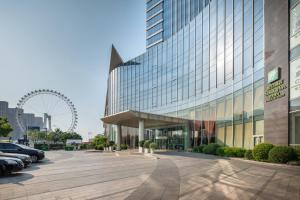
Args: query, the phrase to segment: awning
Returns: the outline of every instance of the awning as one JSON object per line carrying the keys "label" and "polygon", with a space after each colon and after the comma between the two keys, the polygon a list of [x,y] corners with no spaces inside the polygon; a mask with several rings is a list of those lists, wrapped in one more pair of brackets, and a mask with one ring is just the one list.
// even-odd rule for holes
{"label": "awning", "polygon": [[133,127],[138,128],[139,126],[139,120],[144,120],[144,128],[152,128],[169,126],[174,125],[179,125],[188,123],[188,120],[180,118],[165,116],[166,115],[161,115],[141,112],[130,110],[122,112],[118,113],[117,113],[113,115],[107,116],[101,119],[104,123],[108,124],[112,124],[130,127]]}

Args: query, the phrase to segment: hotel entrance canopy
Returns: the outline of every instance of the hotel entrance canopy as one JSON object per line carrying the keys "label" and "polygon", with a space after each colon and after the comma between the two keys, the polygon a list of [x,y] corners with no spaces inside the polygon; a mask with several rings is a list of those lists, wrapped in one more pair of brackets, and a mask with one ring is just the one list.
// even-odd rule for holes
{"label": "hotel entrance canopy", "polygon": [[174,125],[185,124],[189,121],[188,120],[180,118],[165,116],[166,115],[161,115],[141,112],[130,110],[122,112],[118,113],[117,113],[113,115],[107,116],[101,119],[104,123],[109,124],[121,125],[122,126],[138,128],[139,126],[139,121],[142,120],[144,121],[144,128],[152,128],[168,126]]}

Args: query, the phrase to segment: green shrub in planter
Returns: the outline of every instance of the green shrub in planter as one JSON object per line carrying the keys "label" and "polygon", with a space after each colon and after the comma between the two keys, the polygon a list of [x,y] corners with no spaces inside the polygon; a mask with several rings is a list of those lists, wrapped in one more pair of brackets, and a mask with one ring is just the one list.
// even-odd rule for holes
{"label": "green shrub in planter", "polygon": [[218,147],[219,149],[220,145],[215,143],[211,143],[203,147],[203,153],[208,154],[216,155],[216,151]]}
{"label": "green shrub in planter", "polygon": [[49,149],[52,150],[57,150],[64,149],[64,144],[63,144],[57,143],[59,144],[49,144]]}
{"label": "green shrub in planter", "polygon": [[65,148],[65,151],[73,151],[74,150],[74,146],[65,146],[64,150]]}
{"label": "green shrub in planter", "polygon": [[253,156],[255,160],[260,161],[264,161],[268,160],[268,156],[269,152],[274,146],[273,144],[266,143],[262,143],[257,145],[256,145],[253,150]]}
{"label": "green shrub in planter", "polygon": [[150,140],[146,140],[144,143],[143,147],[145,148],[149,148],[150,146],[151,141]]}
{"label": "green shrub in planter", "polygon": [[97,145],[95,147],[96,150],[104,150],[104,146],[101,144]]}
{"label": "green shrub in planter", "polygon": [[142,141],[139,141],[139,147],[144,147],[145,140],[144,142],[144,140],[140,140]]}
{"label": "green shrub in planter", "polygon": [[151,148],[149,149],[154,149],[152,150],[157,149],[157,144],[155,143],[150,143],[149,147]]}
{"label": "green shrub in planter", "polygon": [[111,146],[115,145],[115,142],[113,141],[109,141],[109,146]]}
{"label": "green shrub in planter", "polygon": [[246,150],[242,148],[236,147],[225,147],[224,150],[225,156],[232,157],[244,157],[244,156]]}
{"label": "green shrub in planter", "polygon": [[48,151],[49,149],[49,148],[48,144],[34,144],[34,148],[37,149],[45,151]]}
{"label": "green shrub in planter", "polygon": [[288,161],[295,160],[297,157],[295,150],[291,147],[285,146],[274,146],[269,152],[268,157],[269,161],[276,163],[287,163]]}
{"label": "green shrub in planter", "polygon": [[218,149],[217,147],[216,154],[216,155],[221,156],[225,156],[225,152],[224,151],[225,147],[219,147]]}
{"label": "green shrub in planter", "polygon": [[124,144],[121,144],[120,146],[121,150],[127,150],[128,149],[128,145]]}
{"label": "green shrub in planter", "polygon": [[244,158],[249,160],[253,160],[254,159],[253,155],[253,151],[251,150],[246,150],[245,155],[244,153]]}

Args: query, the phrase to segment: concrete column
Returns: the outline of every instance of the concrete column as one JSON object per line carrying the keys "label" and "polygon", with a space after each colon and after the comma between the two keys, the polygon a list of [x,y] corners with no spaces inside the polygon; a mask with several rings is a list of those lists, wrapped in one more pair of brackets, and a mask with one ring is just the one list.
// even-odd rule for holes
{"label": "concrete column", "polygon": [[[144,120],[139,120],[139,142],[143,140],[144,140]],[[143,152],[143,148],[141,147],[139,147],[139,152],[142,153]]]}
{"label": "concrete column", "polygon": [[154,140],[156,140],[156,139],[159,135],[159,129],[155,129],[155,135]]}
{"label": "concrete column", "polygon": [[117,125],[116,134],[116,139],[117,151],[120,151],[122,149],[120,148],[121,142],[121,125]]}

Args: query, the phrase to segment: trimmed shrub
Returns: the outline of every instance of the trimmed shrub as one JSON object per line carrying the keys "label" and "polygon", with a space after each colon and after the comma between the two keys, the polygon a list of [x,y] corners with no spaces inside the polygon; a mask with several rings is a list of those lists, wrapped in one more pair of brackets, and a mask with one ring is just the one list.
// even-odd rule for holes
{"label": "trimmed shrub", "polygon": [[217,147],[216,154],[216,155],[221,156],[225,156],[225,152],[224,151],[225,147],[219,147],[218,149]]}
{"label": "trimmed shrub", "polygon": [[74,150],[74,146],[65,146],[64,150],[65,148],[65,151],[73,151]]}
{"label": "trimmed shrub", "polygon": [[124,144],[121,144],[120,146],[121,150],[127,150],[128,149],[128,145]]}
{"label": "trimmed shrub", "polygon": [[144,143],[143,147],[145,148],[149,148],[150,146],[151,141],[150,140],[146,140]]}
{"label": "trimmed shrub", "polygon": [[86,144],[80,144],[80,149],[82,150],[86,150],[88,147],[88,145]]}
{"label": "trimmed shrub", "polygon": [[48,144],[34,144],[34,148],[37,149],[45,151],[49,150],[49,148]]}
{"label": "trimmed shrub", "polygon": [[246,150],[242,148],[236,147],[226,147],[225,146],[224,151],[225,156],[232,157],[244,157],[245,152]]}
{"label": "trimmed shrub", "polygon": [[155,143],[150,143],[149,147],[151,148],[149,149],[157,149],[157,144]]}
{"label": "trimmed shrub", "polygon": [[144,142],[144,140],[140,140],[142,141],[139,141],[139,147],[144,147],[145,140]]}
{"label": "trimmed shrub", "polygon": [[266,143],[262,143],[257,145],[256,145],[253,150],[253,156],[255,160],[260,161],[266,161],[268,160],[268,156],[269,152],[274,146],[273,144]]}
{"label": "trimmed shrub", "polygon": [[109,146],[111,146],[115,145],[115,142],[113,141],[109,141]]}
{"label": "trimmed shrub", "polygon": [[192,150],[192,152],[198,152],[198,146],[194,146]]}
{"label": "trimmed shrub", "polygon": [[295,150],[291,147],[285,146],[276,146],[270,150],[268,156],[269,161],[276,163],[287,163],[288,161],[295,160],[297,157]]}
{"label": "trimmed shrub", "polygon": [[203,153],[203,148],[208,145],[204,144],[202,146],[201,144],[198,148],[198,152],[200,153]]}
{"label": "trimmed shrub", "polygon": [[254,159],[253,155],[253,151],[251,150],[246,150],[245,155],[244,153],[244,158],[249,160],[253,160]]}
{"label": "trimmed shrub", "polygon": [[297,160],[300,160],[300,147],[294,147],[295,152],[297,156]]}
{"label": "trimmed shrub", "polygon": [[220,145],[215,143],[211,143],[203,147],[203,153],[208,154],[216,155],[216,151],[218,147],[219,149]]}
{"label": "trimmed shrub", "polygon": [[60,143],[56,144],[49,144],[49,149],[52,150],[57,150],[64,149],[64,144],[58,144]]}
{"label": "trimmed shrub", "polygon": [[104,150],[104,146],[101,144],[97,145],[95,147],[96,150]]}

